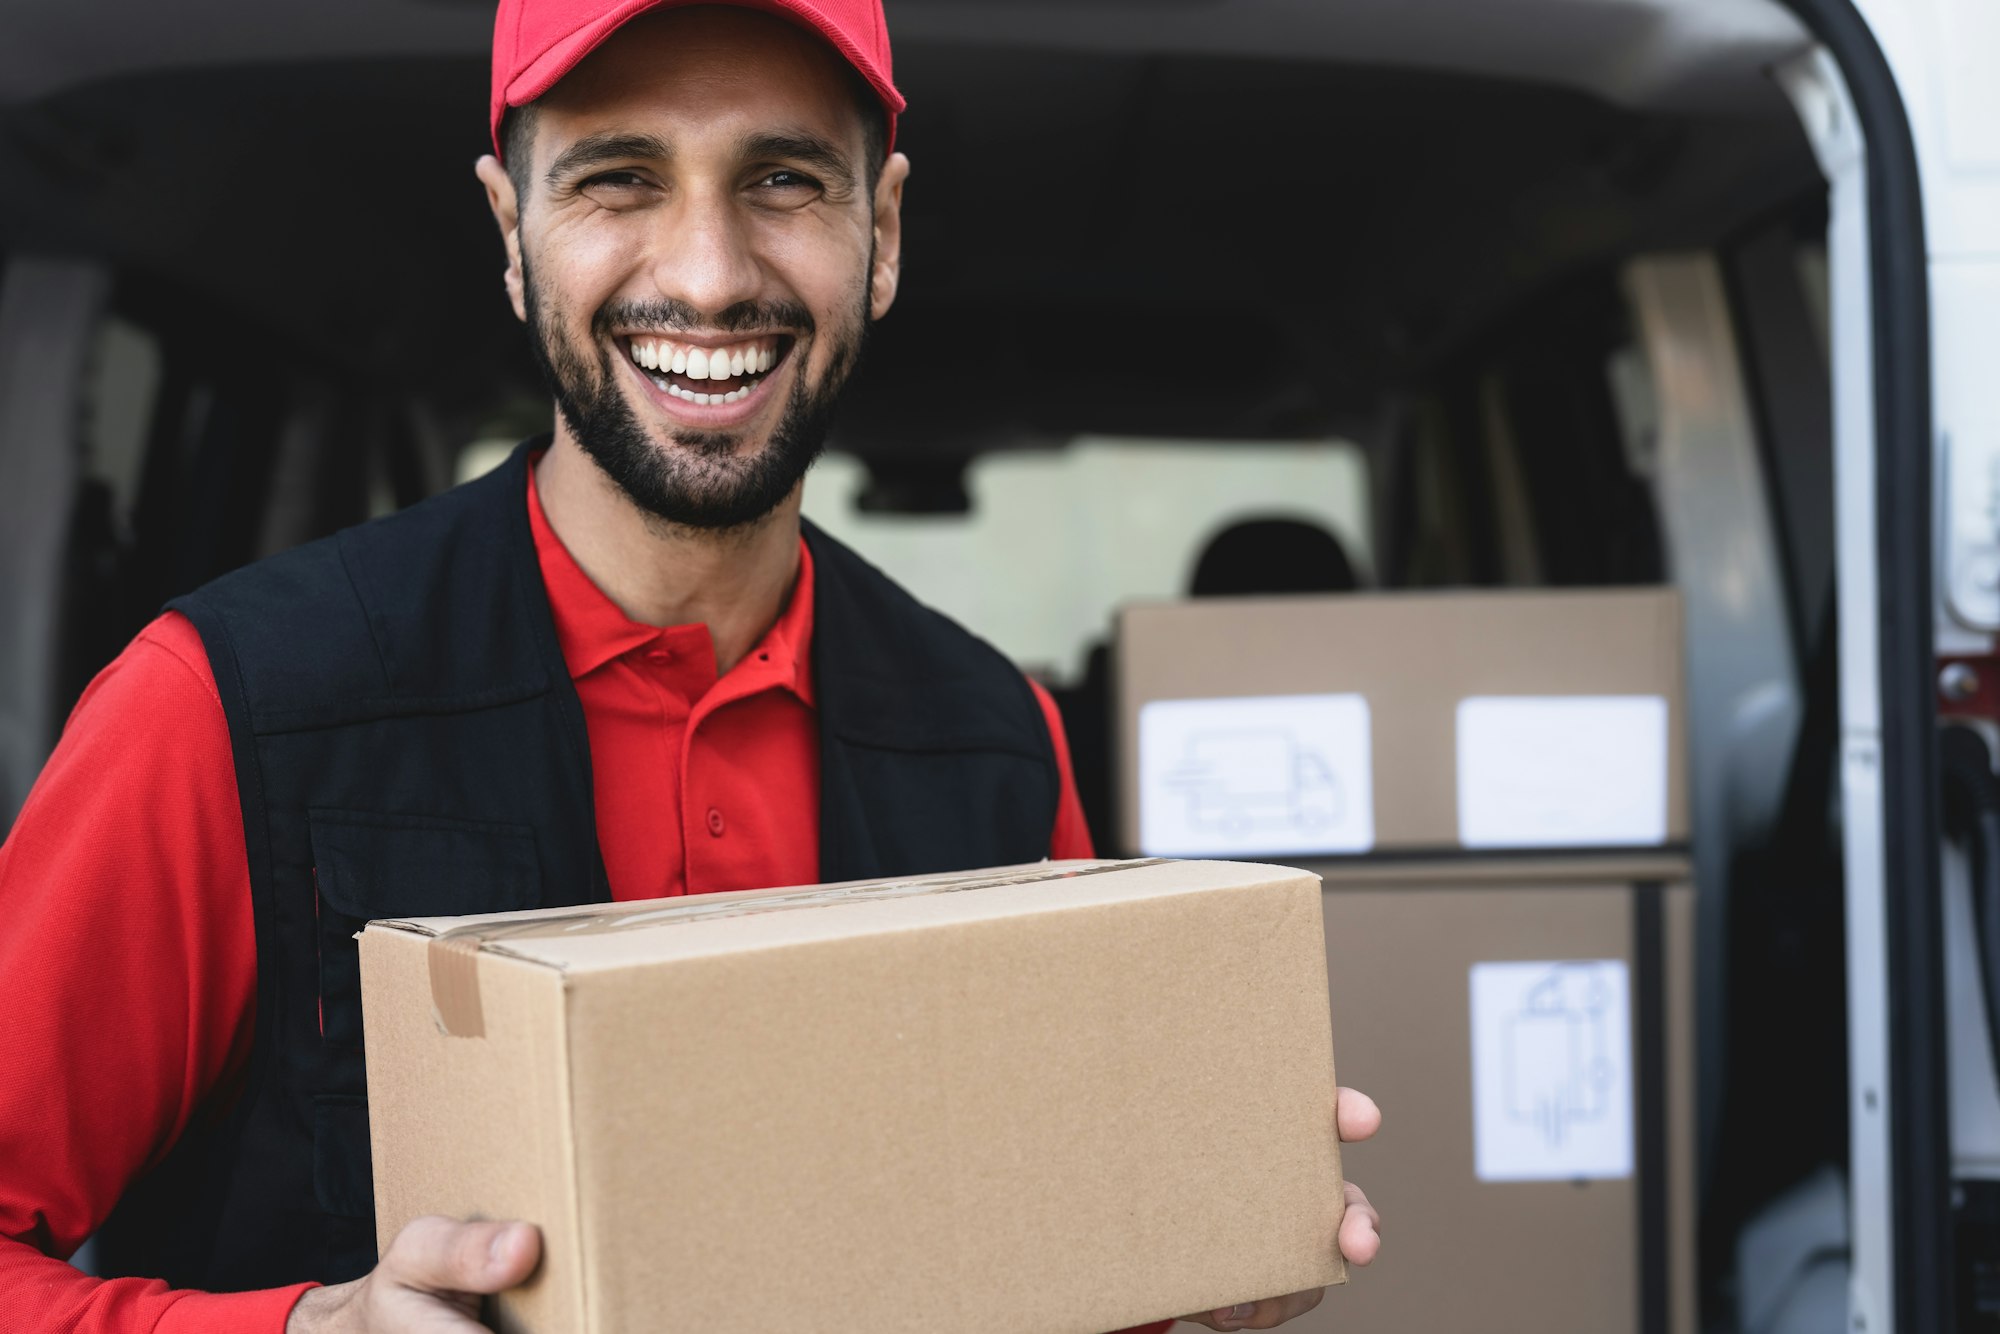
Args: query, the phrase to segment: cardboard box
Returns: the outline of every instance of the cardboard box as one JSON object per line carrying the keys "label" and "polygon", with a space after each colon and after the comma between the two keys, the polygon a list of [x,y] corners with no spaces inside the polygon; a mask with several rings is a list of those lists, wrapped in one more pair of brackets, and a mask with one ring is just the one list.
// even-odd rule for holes
{"label": "cardboard box", "polygon": [[[1694,1334],[1697,1329],[1693,993],[1694,897],[1685,866],[1659,859],[1642,863],[1550,863],[1537,868],[1485,866],[1326,867],[1325,922],[1332,1002],[1345,1079],[1381,1100],[1387,1120],[1379,1140],[1350,1150],[1348,1168],[1385,1213],[1385,1244],[1380,1260],[1296,1326],[1297,1334],[1523,1329],[1545,1334]],[[1531,1162],[1523,1166],[1542,1175],[1498,1176],[1480,1162],[1476,973],[1497,963],[1545,976],[1562,969],[1614,969],[1629,987],[1623,1033],[1609,1035],[1615,1075],[1629,1090],[1629,1165],[1570,1178]],[[1588,1039],[1588,1014],[1564,1019]]]}
{"label": "cardboard box", "polygon": [[[1671,589],[1629,589],[1244,598],[1133,606],[1119,616],[1117,648],[1120,822],[1122,847],[1149,855],[1301,856],[1547,848],[1677,846],[1687,839],[1680,600]],[[1293,769],[1285,789],[1240,777],[1274,770],[1273,751],[1290,745]]]}
{"label": "cardboard box", "polygon": [[1341,1281],[1335,1246],[1341,1196],[1319,881],[1309,873],[1241,863],[1064,863],[956,876],[455,919],[371,923],[361,938],[377,1217],[383,1244],[417,1214],[530,1219],[544,1229],[545,1263],[530,1284],[499,1303],[502,1329],[589,1334],[658,1330],[1097,1331]]}

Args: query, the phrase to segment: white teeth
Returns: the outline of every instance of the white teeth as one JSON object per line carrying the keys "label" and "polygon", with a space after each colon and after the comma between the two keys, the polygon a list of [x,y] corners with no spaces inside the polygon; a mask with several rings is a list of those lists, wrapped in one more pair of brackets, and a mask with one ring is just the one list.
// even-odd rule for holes
{"label": "white teeth", "polygon": [[[753,343],[725,349],[678,346],[665,340],[633,338],[628,346],[633,361],[647,370],[682,375],[691,380],[715,382],[734,380],[767,373],[778,362],[777,348],[773,344]],[[729,392],[701,393],[670,383],[665,386],[669,395],[701,405],[734,403],[748,397],[755,386],[744,385]]]}
{"label": "white teeth", "polygon": [[725,393],[718,392],[712,394],[684,389],[680,385],[670,383],[665,388],[671,396],[699,405],[721,405],[738,402],[748,397],[754,391],[748,386]]}

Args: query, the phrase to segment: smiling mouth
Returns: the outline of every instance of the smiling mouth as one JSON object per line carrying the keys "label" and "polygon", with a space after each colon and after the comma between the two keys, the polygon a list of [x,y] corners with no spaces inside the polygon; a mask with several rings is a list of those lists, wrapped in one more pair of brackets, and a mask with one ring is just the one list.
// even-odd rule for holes
{"label": "smiling mouth", "polygon": [[632,335],[621,338],[627,356],[644,374],[669,395],[699,405],[734,403],[748,397],[775,368],[783,363],[796,342],[790,335],[773,335],[717,346],[694,345],[649,335]]}

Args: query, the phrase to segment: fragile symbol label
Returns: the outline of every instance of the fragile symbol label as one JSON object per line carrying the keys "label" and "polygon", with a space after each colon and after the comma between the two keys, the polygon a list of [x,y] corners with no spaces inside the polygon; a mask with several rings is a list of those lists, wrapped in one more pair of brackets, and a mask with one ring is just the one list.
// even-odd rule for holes
{"label": "fragile symbol label", "polygon": [[1475,1156],[1476,1175],[1483,1181],[1566,1180],[1630,1177],[1633,1170],[1633,1102],[1628,968],[1622,960],[1477,963],[1470,970]]}

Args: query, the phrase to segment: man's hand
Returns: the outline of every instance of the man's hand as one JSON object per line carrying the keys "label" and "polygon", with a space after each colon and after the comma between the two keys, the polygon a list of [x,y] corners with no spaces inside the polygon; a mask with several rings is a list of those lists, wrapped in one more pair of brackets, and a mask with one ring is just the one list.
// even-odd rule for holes
{"label": "man's hand", "polygon": [[519,1285],[533,1271],[540,1257],[540,1231],[525,1223],[467,1223],[436,1216],[414,1219],[399,1232],[373,1271],[357,1281],[307,1292],[292,1311],[285,1334],[457,1334],[484,1329],[478,1320],[480,1297]]}
{"label": "man's hand", "polygon": [[[1324,1294],[1324,1288],[1189,1316],[1181,1318],[1217,1331],[1271,1329],[1318,1306]],[[1345,1212],[1336,1242],[1347,1263],[1363,1267],[1373,1261],[1380,1246],[1380,1219],[1362,1191],[1350,1180],[1345,1183]],[[1337,1089],[1335,1124],[1341,1141],[1352,1144],[1372,1137],[1381,1125],[1381,1113],[1372,1099],[1354,1089]]]}

